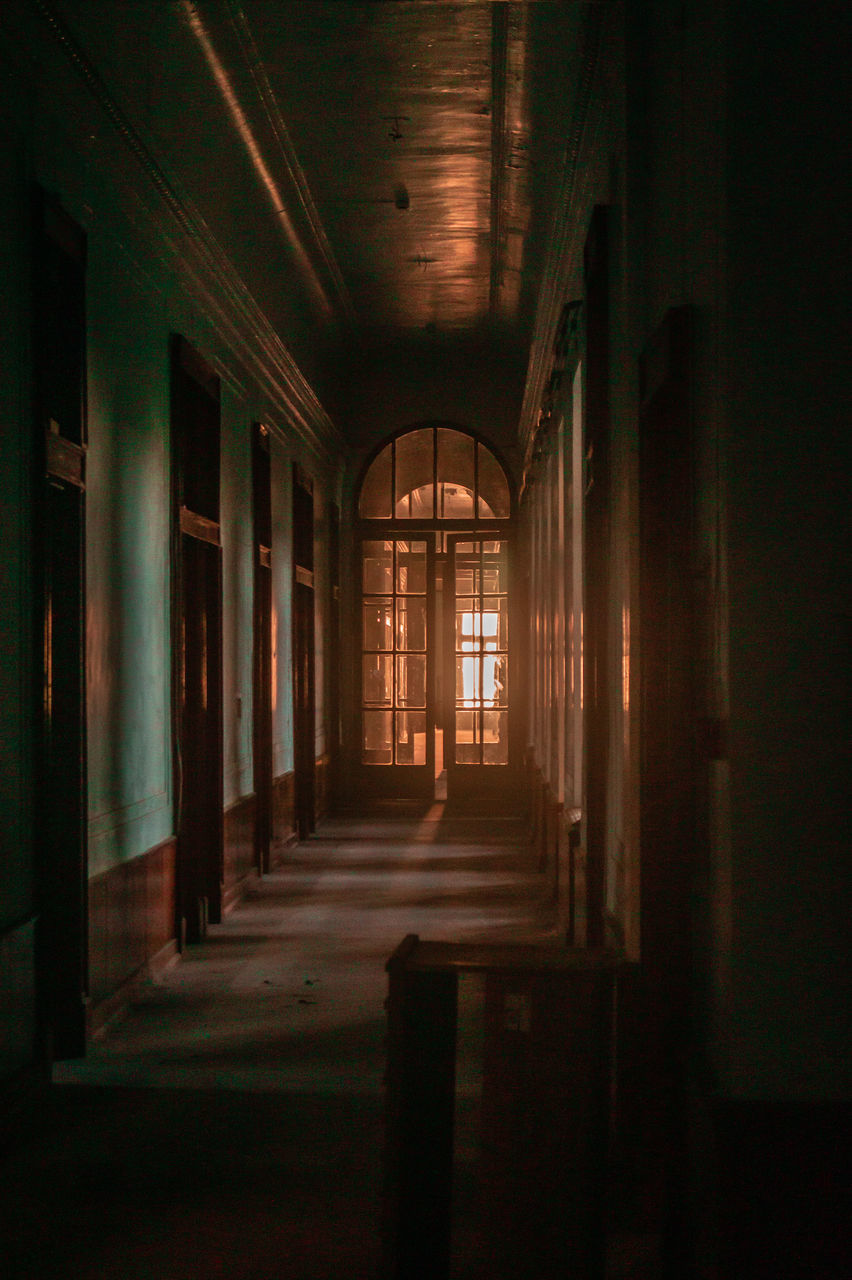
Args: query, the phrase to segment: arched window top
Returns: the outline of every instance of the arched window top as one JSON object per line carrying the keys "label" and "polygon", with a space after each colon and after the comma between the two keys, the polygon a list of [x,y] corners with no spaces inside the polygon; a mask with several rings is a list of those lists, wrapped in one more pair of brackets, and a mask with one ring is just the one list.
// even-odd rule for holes
{"label": "arched window top", "polygon": [[511,513],[509,485],[503,468],[493,453],[481,442],[459,430],[431,426],[412,430],[394,438],[374,458],[363,479],[359,500],[359,517],[369,519],[507,519]]}

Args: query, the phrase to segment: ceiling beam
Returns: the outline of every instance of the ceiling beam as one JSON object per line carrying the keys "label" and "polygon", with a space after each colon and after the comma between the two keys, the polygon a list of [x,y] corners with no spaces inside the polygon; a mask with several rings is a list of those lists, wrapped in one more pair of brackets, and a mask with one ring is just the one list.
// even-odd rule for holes
{"label": "ceiling beam", "polygon": [[489,309],[492,319],[497,317],[500,307],[500,290],[502,282],[503,236],[503,214],[505,198],[505,177],[508,148],[506,100],[507,81],[509,10],[507,4],[491,3],[492,32],[491,45],[491,110],[492,130],[491,155],[490,250],[490,274]]}

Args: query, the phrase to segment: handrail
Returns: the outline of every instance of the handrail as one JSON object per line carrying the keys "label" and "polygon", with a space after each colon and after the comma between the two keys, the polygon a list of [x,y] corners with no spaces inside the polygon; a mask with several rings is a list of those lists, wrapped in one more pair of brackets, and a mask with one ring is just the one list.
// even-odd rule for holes
{"label": "handrail", "polygon": [[622,961],[615,952],[533,944],[424,941],[409,933],[389,958],[387,1100],[385,1157],[384,1280],[443,1280],[450,1275],[458,978],[465,973],[483,975],[485,992],[485,1036],[483,1049],[479,1179],[483,1205],[483,1274],[494,1280],[570,1275],[573,1280],[602,1280],[604,1263],[604,1193],[609,1120],[615,984]]}

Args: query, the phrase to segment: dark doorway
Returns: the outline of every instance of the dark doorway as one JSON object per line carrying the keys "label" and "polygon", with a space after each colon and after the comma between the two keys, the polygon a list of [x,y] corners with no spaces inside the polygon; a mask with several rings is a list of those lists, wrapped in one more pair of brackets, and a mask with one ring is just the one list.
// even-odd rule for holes
{"label": "dark doorway", "polygon": [[685,1003],[691,984],[691,882],[694,870],[695,830],[695,649],[693,551],[693,442],[690,411],[690,309],[671,310],[644,354],[641,364],[641,407],[639,444],[641,665],[640,810],[642,866],[641,913],[643,967],[672,1034],[667,1038],[673,1054],[687,1032]]}
{"label": "dark doorway", "polygon": [[340,690],[341,645],[340,624],[340,513],[337,505],[333,502],[329,506],[329,608],[328,632],[329,654],[327,689],[328,693],[327,744],[329,759],[329,787],[332,798],[339,796],[341,777],[341,713]]}
{"label": "dark doorway", "polygon": [[34,196],[33,315],[35,514],[34,576],[35,580],[37,709],[36,816],[38,914],[37,951],[39,1021],[47,1052],[55,1059],[80,1056],[85,1052],[87,973],[87,818],[85,642],[85,467],[86,459],[85,234],[55,200],[39,189]]}
{"label": "dark doorway", "polygon": [[641,1156],[647,1175],[646,1201],[662,1226],[664,1274],[692,1274],[687,1186],[688,1116],[686,1064],[690,1061],[692,968],[694,913],[696,766],[694,564],[693,435],[691,407],[691,326],[688,308],[671,310],[644,352],[640,364],[639,482],[640,696],[641,962],[636,978],[624,994],[623,1095],[625,1136]]}
{"label": "dark doorway", "polygon": [[306,839],[315,828],[315,781],[316,757],[315,700],[314,541],[314,504],[312,479],[295,463],[293,469],[293,539],[294,561],[293,604],[293,659],[295,822],[299,839]]}
{"label": "dark doorway", "polygon": [[190,943],[204,936],[207,923],[221,920],[223,860],[222,625],[221,552],[219,526],[220,409],[218,377],[186,341],[176,337],[172,349],[172,430],[175,503],[174,608],[175,697],[175,767],[178,841],[177,890],[178,936]]}
{"label": "dark doorway", "polygon": [[269,872],[272,823],[273,784],[272,721],[272,623],[271,504],[270,443],[268,428],[257,422],[253,427],[252,447],[253,520],[254,524],[254,634],[253,687],[253,764],[256,813],[255,836],[255,857],[258,870],[262,874]]}
{"label": "dark doorway", "polygon": [[606,827],[606,798],[609,740],[608,662],[608,636],[610,509],[609,302],[608,209],[604,205],[595,207],[584,251],[586,330],[584,428],[584,600],[583,663],[584,736],[586,748],[587,945],[600,947],[604,940],[604,882]]}

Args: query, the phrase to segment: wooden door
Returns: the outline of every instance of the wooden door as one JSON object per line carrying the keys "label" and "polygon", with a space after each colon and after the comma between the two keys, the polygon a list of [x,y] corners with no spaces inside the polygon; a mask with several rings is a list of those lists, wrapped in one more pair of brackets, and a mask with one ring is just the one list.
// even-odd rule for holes
{"label": "wooden door", "polygon": [[221,920],[224,865],[222,693],[222,579],[219,525],[219,382],[212,370],[183,339],[175,338],[172,354],[172,415],[175,522],[174,584],[175,724],[175,792],[177,800],[177,922],[179,938],[191,943],[203,937],[207,923]]}
{"label": "wooden door", "polygon": [[584,254],[586,332],[583,447],[584,451],[584,509],[583,576],[584,600],[583,661],[584,738],[586,755],[585,810],[587,925],[587,946],[601,946],[604,941],[604,900],[606,837],[606,800],[609,742],[609,647],[608,643],[610,524],[609,301],[608,209],[604,206],[595,207]]}
{"label": "wooden door", "polygon": [[478,532],[476,536],[463,533],[448,535],[442,587],[443,613],[443,693],[444,759],[447,776],[448,801],[483,792],[494,794],[509,792],[514,753],[511,748],[510,709],[514,671],[510,670],[509,542],[506,536],[491,536]]}
{"label": "wooden door", "polygon": [[314,547],[314,504],[312,479],[295,463],[293,469],[293,538],[294,560],[293,603],[293,665],[295,824],[299,839],[306,839],[315,828],[316,754]]}

